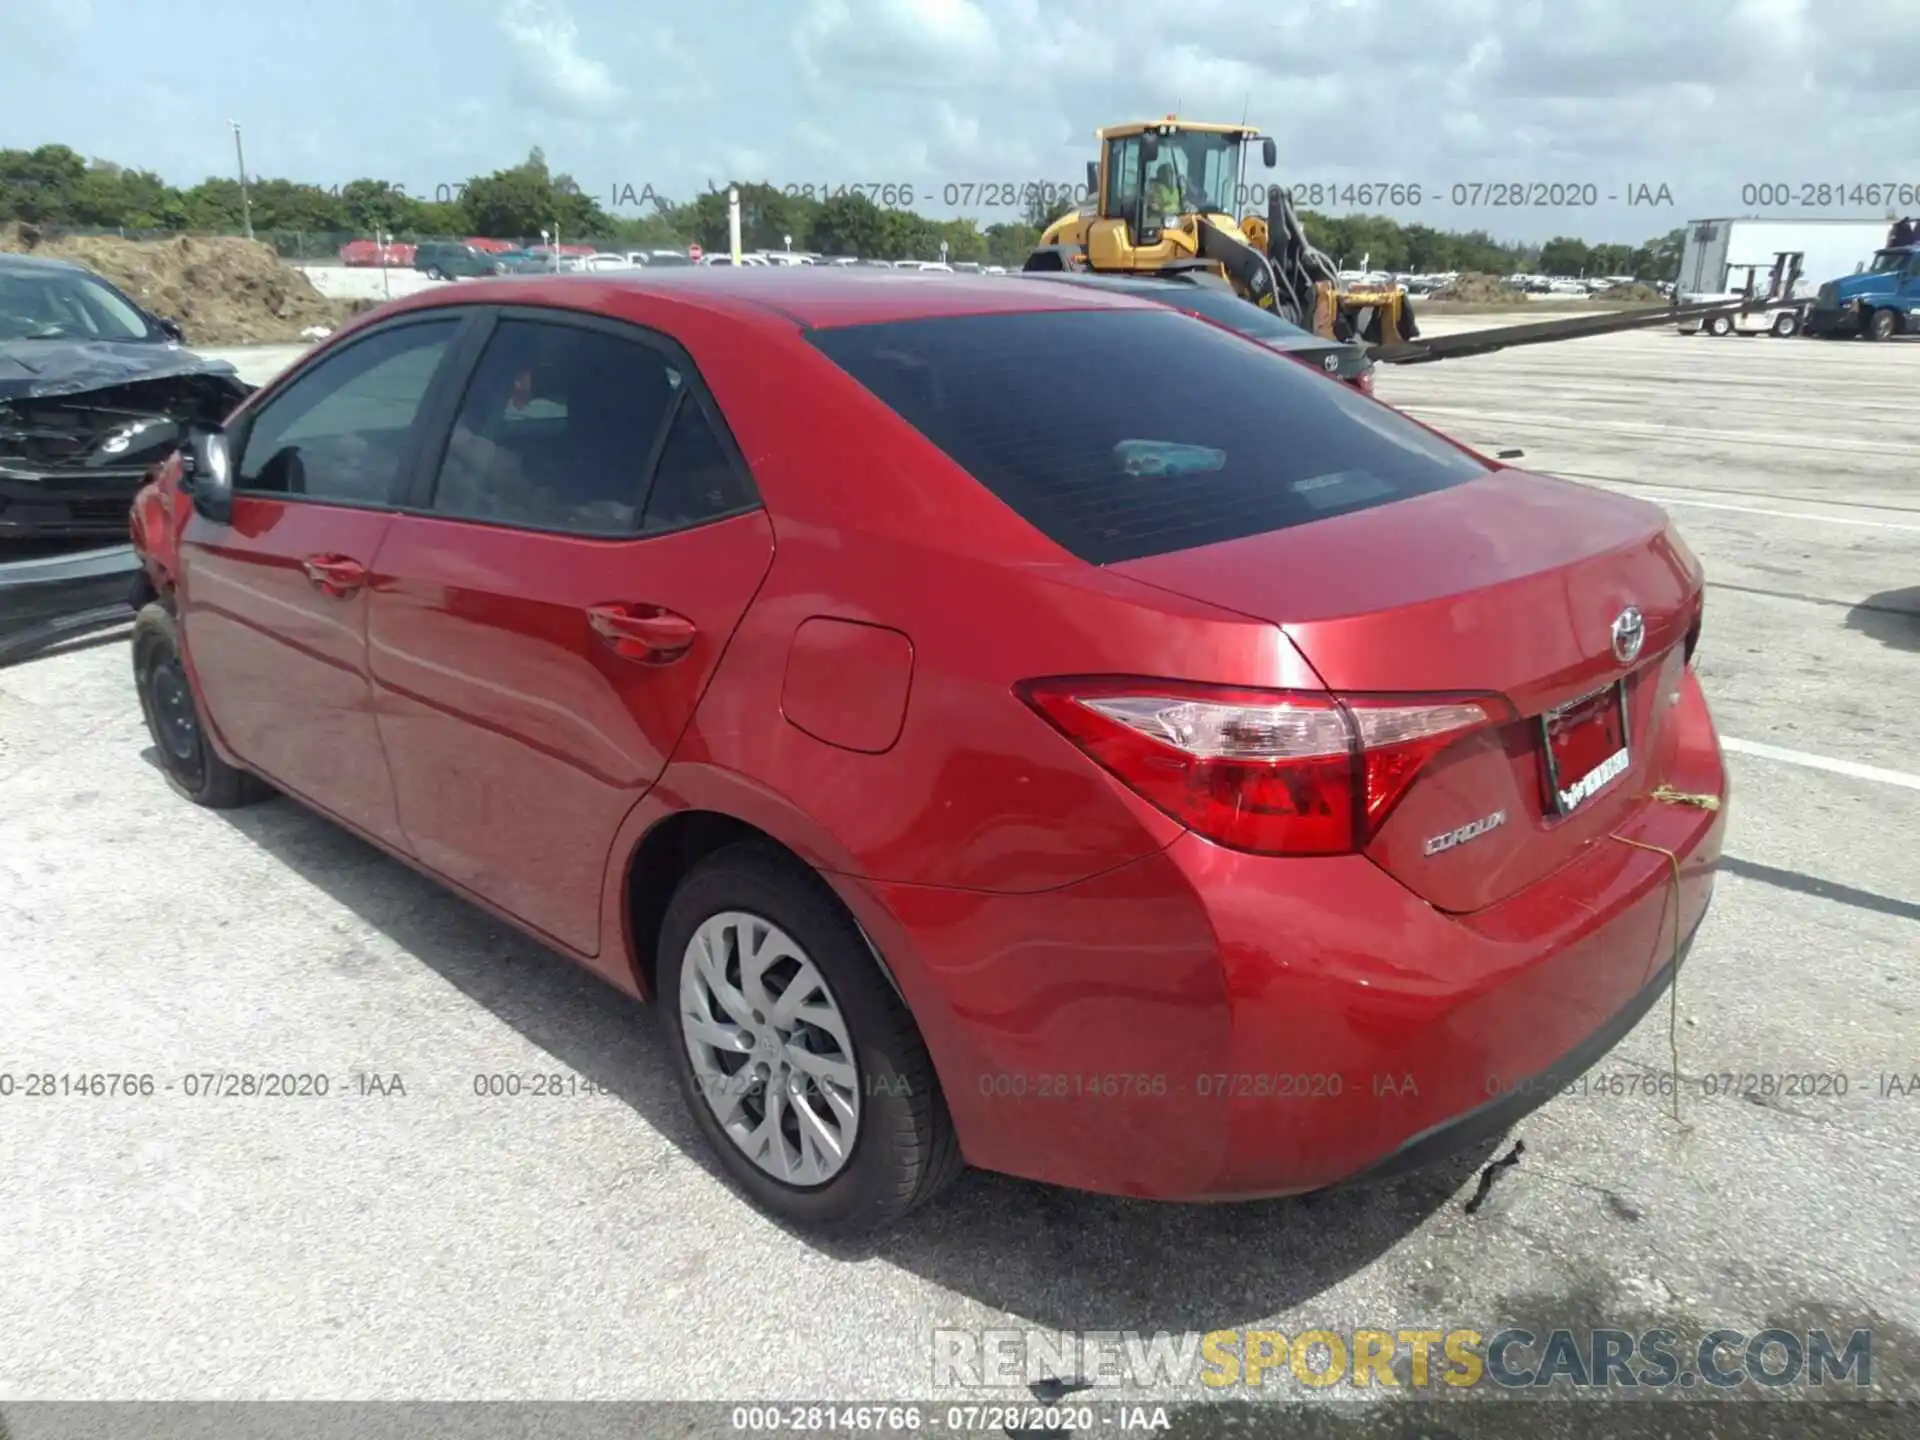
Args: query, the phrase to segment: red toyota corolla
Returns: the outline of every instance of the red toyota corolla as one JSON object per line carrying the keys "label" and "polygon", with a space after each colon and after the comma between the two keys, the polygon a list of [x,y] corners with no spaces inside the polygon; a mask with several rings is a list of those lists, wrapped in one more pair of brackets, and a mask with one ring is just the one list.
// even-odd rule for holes
{"label": "red toyota corolla", "polygon": [[400,300],[355,321],[258,394],[141,495],[134,530],[152,585],[132,645],[140,701],[173,785],[210,807],[283,790],[657,1007],[688,1105],[727,1171],[763,1207],[794,1222],[839,1229],[889,1221],[935,1194],[964,1163],[1072,1187],[1186,1201],[1281,1194],[1405,1168],[1508,1125],[1606,1052],[1662,991],[1706,907],[1726,811],[1658,801],[1656,788],[1724,797],[1720,747],[1690,661],[1701,623],[1701,567],[1655,506],[1499,466],[1257,344],[1157,304],[1073,287],[851,271],[686,271],[494,282]]}

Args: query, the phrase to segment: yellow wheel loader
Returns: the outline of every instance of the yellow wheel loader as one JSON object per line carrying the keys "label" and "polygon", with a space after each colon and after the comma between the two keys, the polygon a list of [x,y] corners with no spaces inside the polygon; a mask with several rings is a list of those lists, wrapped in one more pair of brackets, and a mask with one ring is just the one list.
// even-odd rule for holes
{"label": "yellow wheel loader", "polygon": [[[1690,321],[1706,322],[1741,308],[1739,301],[1678,305],[1636,311],[1550,320],[1419,340],[1410,302],[1397,287],[1341,289],[1336,265],[1307,239],[1288,192],[1276,184],[1247,181],[1248,154],[1257,141],[1265,170],[1276,165],[1276,141],[1248,126],[1188,121],[1169,115],[1162,120],[1109,127],[1098,132],[1101,158],[1086,167],[1091,204],[1051,222],[1022,270],[1177,276],[1225,285],[1242,297],[1323,338],[1367,343],[1370,357],[1384,364],[1420,363],[1526,345]],[[1785,301],[1748,302],[1748,310],[1784,308]]]}
{"label": "yellow wheel loader", "polygon": [[1256,141],[1267,170],[1276,164],[1275,141],[1248,127],[1168,118],[1100,130],[1101,158],[1088,164],[1087,183],[1093,203],[1050,224],[1025,270],[1089,270],[1100,273],[1209,275],[1253,302],[1325,338],[1388,345],[1410,342],[1418,333],[1405,294],[1397,289],[1341,291],[1335,265],[1308,241],[1286,191],[1275,185],[1248,182],[1248,154]]}

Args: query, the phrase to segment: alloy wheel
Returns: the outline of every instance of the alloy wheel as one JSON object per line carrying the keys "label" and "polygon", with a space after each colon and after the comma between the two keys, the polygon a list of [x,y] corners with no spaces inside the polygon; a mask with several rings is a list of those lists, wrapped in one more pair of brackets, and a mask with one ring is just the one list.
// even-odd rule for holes
{"label": "alloy wheel", "polygon": [[858,1070],[847,1022],[822,973],[792,936],[761,916],[727,910],[705,919],[692,936],[680,966],[679,1011],[695,1086],[729,1139],[765,1174],[790,1186],[811,1187],[825,1184],[843,1169],[852,1155],[861,1116]]}

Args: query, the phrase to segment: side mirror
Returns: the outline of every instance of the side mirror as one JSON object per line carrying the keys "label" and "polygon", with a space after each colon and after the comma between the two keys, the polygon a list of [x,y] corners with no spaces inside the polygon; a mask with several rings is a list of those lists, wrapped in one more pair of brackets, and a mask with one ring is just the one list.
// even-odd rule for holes
{"label": "side mirror", "polygon": [[1097,199],[1099,192],[1099,167],[1098,162],[1090,161],[1087,164],[1087,189],[1089,196]]}
{"label": "side mirror", "polygon": [[186,475],[189,481],[193,508],[203,517],[217,524],[228,524],[232,514],[233,478],[230,444],[225,430],[199,429],[192,432],[186,447]]}
{"label": "side mirror", "polygon": [[1277,162],[1277,147],[1274,137],[1269,136],[1263,138],[1262,151],[1262,156],[1265,167],[1270,169],[1274,168]]}
{"label": "side mirror", "polygon": [[165,317],[156,317],[157,327],[171,340],[178,343],[184,343],[185,338],[183,328],[177,320]]}

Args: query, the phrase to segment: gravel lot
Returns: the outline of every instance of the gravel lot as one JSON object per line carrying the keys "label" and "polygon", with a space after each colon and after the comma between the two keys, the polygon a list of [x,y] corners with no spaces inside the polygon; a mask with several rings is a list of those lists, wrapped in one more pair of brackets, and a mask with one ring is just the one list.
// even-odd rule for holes
{"label": "gravel lot", "polygon": [[[1652,331],[1386,372],[1381,396],[1478,447],[1524,447],[1528,464],[1669,505],[1711,576],[1699,666],[1729,750],[1735,793],[1721,887],[1677,992],[1682,1121],[1648,1094],[1561,1097],[1518,1127],[1526,1152],[1469,1214],[1482,1154],[1387,1187],[1286,1203],[1180,1209],[1076,1195],[976,1173],[924,1217],[867,1245],[824,1247],[779,1230],[738,1200],[706,1163],[640,1008],[284,799],[224,818],[177,801],[148,757],[122,642],[50,656],[0,674],[0,1071],[187,1073],[230,1068],[335,1076],[329,1100],[0,1098],[0,1398],[734,1399],[932,1397],[935,1327],[1143,1330],[1558,1327],[1873,1329],[1876,1392],[1920,1395],[1920,1301],[1913,1207],[1919,1173],[1920,783],[1913,735],[1920,699],[1920,345],[1692,338]],[[564,1100],[475,1098],[475,1074],[573,1073],[618,1093]],[[1704,1076],[1844,1074],[1845,1095],[1709,1098]],[[1666,1073],[1669,1014],[1664,1002],[1588,1079]],[[289,358],[284,350],[240,356],[256,378]]]}

